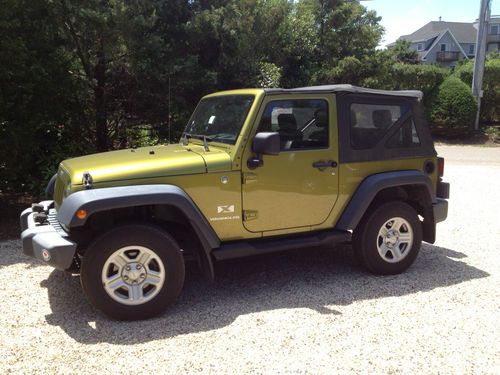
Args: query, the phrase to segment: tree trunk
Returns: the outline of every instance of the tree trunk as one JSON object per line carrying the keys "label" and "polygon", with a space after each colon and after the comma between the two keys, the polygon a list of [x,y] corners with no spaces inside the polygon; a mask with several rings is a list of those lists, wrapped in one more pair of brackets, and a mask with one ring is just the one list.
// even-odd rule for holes
{"label": "tree trunk", "polygon": [[108,137],[106,103],[105,87],[106,81],[106,64],[102,38],[97,53],[97,63],[94,69],[94,79],[97,81],[94,89],[94,100],[96,119],[96,148],[98,152],[108,151],[109,144]]}

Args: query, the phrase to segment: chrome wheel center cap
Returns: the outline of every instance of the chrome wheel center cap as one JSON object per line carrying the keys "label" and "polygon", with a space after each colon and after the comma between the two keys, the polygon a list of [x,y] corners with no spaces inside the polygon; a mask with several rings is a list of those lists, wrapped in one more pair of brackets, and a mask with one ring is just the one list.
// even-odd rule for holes
{"label": "chrome wheel center cap", "polygon": [[384,223],[379,230],[377,238],[377,249],[379,254],[383,260],[389,263],[395,263],[399,262],[407,256],[410,252],[413,244],[414,236],[413,229],[410,224],[406,219],[399,217],[393,217]]}
{"label": "chrome wheel center cap", "polygon": [[102,268],[101,277],[102,282],[105,292],[115,301],[124,305],[134,306],[141,305],[154,299],[161,291],[164,285],[165,279],[165,268],[160,256],[151,249],[138,245],[132,245],[118,249],[108,257]]}
{"label": "chrome wheel center cap", "polygon": [[144,267],[141,263],[133,262],[129,263],[123,268],[122,273],[122,277],[124,281],[128,284],[134,284],[141,283],[145,279],[146,275],[146,271]]}
{"label": "chrome wheel center cap", "polygon": [[391,230],[391,231],[388,232],[385,238],[385,244],[390,247],[391,247],[395,246],[398,242],[399,238],[399,233]]}

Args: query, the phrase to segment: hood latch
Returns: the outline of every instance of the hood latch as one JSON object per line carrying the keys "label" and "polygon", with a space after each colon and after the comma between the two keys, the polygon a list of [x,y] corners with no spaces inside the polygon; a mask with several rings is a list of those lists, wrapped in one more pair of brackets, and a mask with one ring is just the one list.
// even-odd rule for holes
{"label": "hood latch", "polygon": [[91,189],[93,184],[93,180],[91,174],[88,172],[84,172],[83,175],[82,179],[82,183],[84,187],[86,190]]}

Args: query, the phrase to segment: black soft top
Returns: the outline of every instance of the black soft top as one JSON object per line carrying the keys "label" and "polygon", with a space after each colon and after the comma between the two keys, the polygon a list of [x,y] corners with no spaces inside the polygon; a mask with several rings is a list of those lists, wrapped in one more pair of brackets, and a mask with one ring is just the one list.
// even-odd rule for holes
{"label": "black soft top", "polygon": [[342,92],[346,92],[360,94],[389,95],[390,96],[407,97],[418,98],[416,99],[421,100],[423,96],[423,92],[416,90],[400,90],[396,91],[375,89],[359,87],[348,84],[338,84],[334,85],[325,85],[313,86],[289,89],[275,88],[268,88],[263,90],[268,94],[286,94],[309,93],[319,93]]}

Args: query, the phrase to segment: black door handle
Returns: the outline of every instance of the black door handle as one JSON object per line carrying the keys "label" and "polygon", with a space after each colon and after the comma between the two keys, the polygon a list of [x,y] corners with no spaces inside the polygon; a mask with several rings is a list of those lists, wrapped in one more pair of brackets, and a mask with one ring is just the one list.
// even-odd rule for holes
{"label": "black door handle", "polygon": [[315,162],[311,165],[315,168],[319,168],[319,169],[331,167],[337,167],[337,162],[333,161],[319,161]]}

